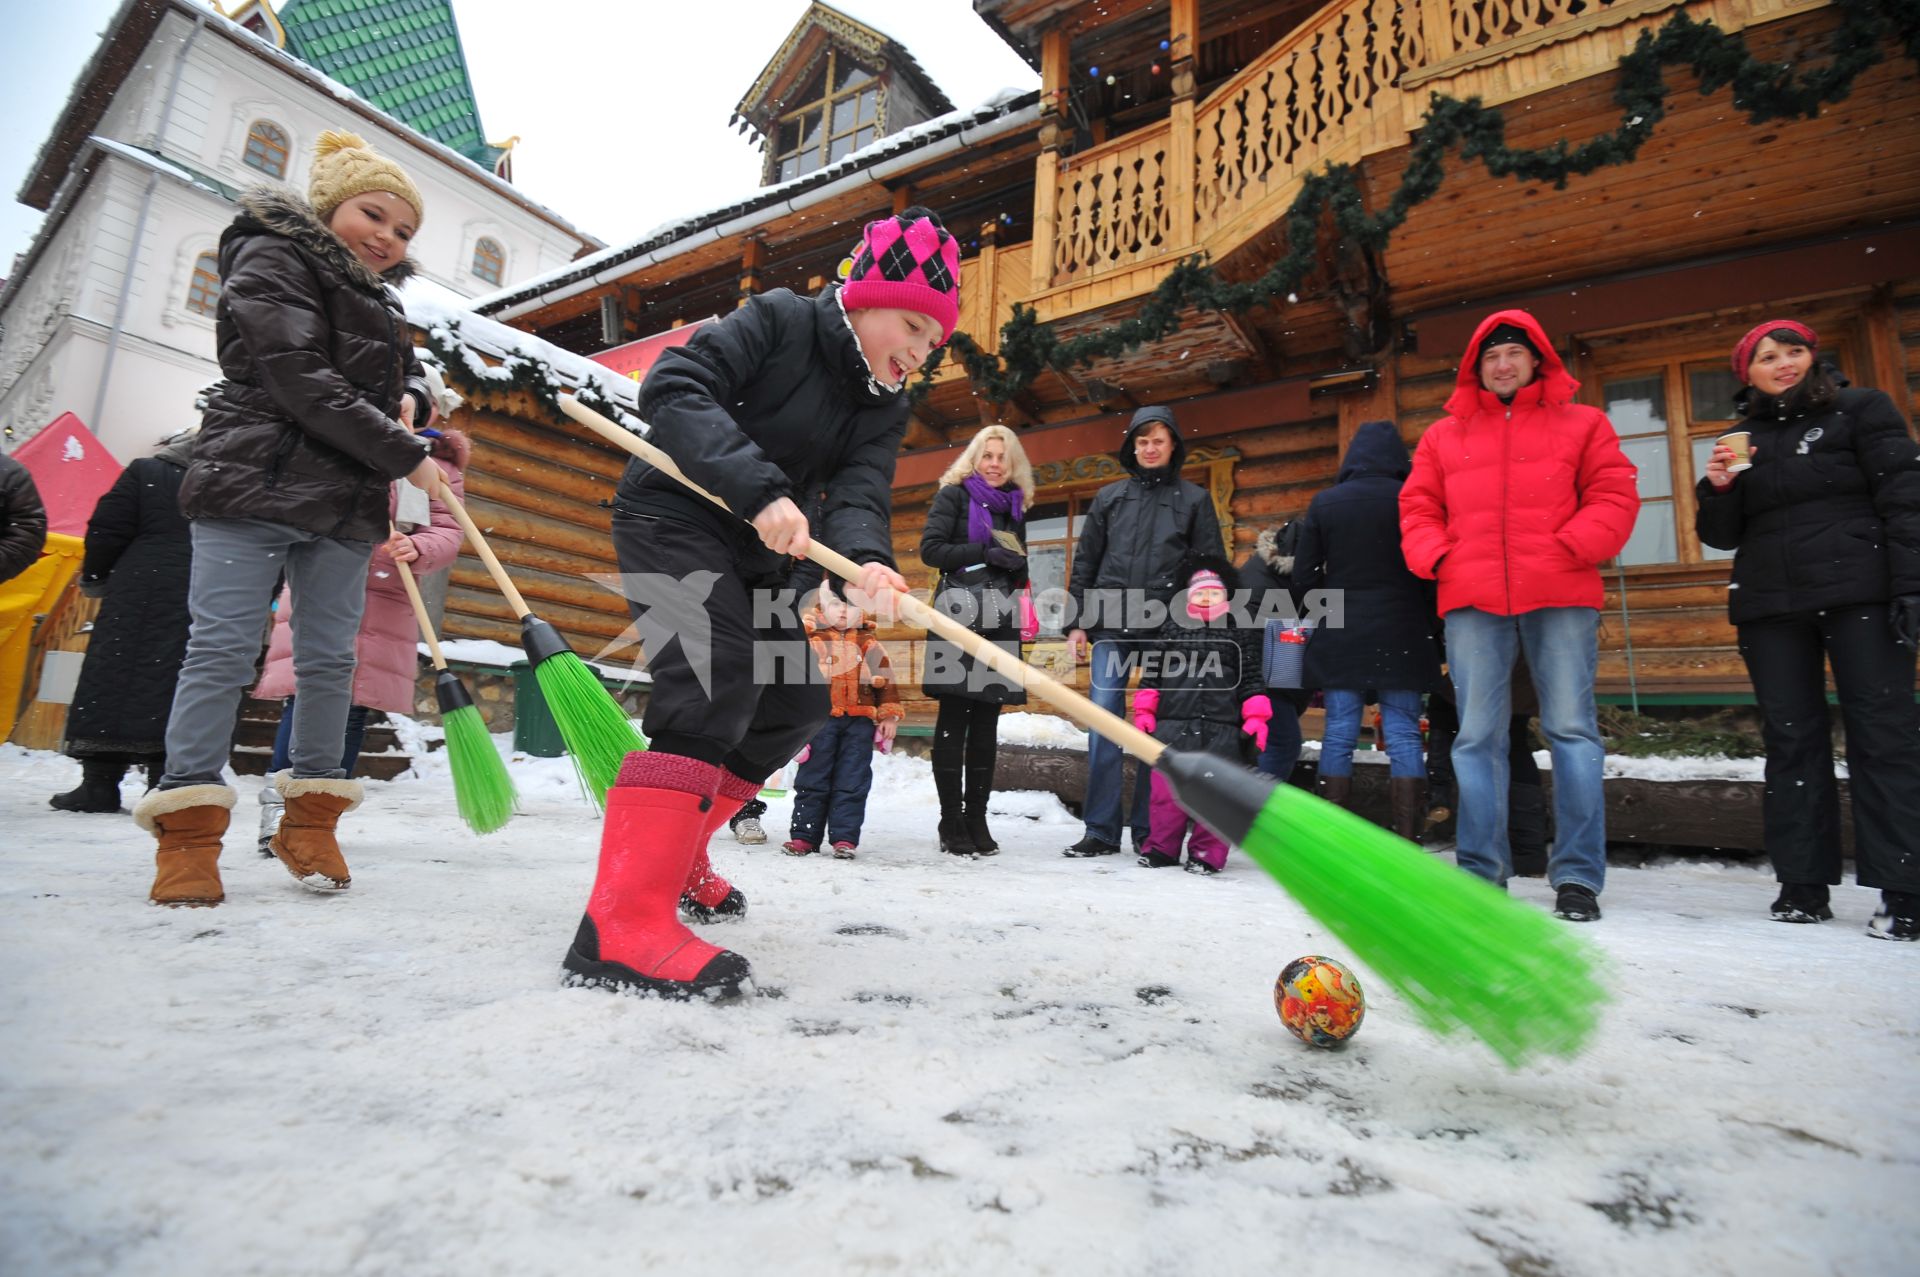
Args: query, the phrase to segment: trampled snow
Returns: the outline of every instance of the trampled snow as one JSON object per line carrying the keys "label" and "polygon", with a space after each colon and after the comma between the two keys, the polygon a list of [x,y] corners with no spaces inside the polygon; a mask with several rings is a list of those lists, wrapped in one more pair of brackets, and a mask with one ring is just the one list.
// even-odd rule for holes
{"label": "trampled snow", "polygon": [[[1362,965],[1371,1008],[1347,1049],[1316,1052],[1286,1035],[1271,1004],[1272,980],[1290,957],[1340,949],[1243,856],[1216,879],[1058,855],[1080,828],[1051,795],[997,795],[998,858],[954,861],[934,850],[931,772],[909,757],[882,756],[857,861],[781,855],[790,800],[773,800],[765,848],[716,839],[715,863],[753,899],[747,919],[706,933],[752,958],[761,994],[732,1006],[676,1005],[558,987],[558,965],[592,881],[599,823],[563,760],[513,759],[522,814],[492,838],[473,837],[455,818],[444,754],[430,754],[343,820],[353,889],[316,897],[251,849],[259,780],[244,777],[223,864],[228,902],[216,910],[149,907],[150,844],[127,817],[54,813],[45,799],[78,779],[71,759],[0,748],[7,858],[0,1043],[0,1272],[100,1274],[1056,1273],[1847,1274],[1911,1273],[1920,1247],[1920,1071],[1915,1064],[1920,947],[1867,939],[1873,892],[1837,888],[1833,923],[1795,928],[1765,919],[1774,884],[1760,864],[1672,861],[1610,874],[1605,919],[1585,932],[1607,955],[1617,996],[1587,1054],[1509,1072],[1471,1041],[1431,1038]],[[1516,880],[1517,899],[1544,908],[1544,882]]]}

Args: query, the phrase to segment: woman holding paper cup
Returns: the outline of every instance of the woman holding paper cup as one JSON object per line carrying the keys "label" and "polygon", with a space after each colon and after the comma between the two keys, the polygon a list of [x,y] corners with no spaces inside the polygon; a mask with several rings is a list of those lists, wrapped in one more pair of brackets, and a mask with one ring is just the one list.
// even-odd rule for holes
{"label": "woman holding paper cup", "polygon": [[1772,319],[1749,330],[1732,352],[1733,370],[1746,387],[1736,398],[1747,440],[1722,436],[1698,485],[1697,534],[1709,546],[1735,551],[1728,608],[1762,713],[1766,746],[1765,841],[1782,889],[1770,912],[1779,922],[1812,923],[1832,918],[1828,887],[1841,881],[1840,825],[1825,692],[1825,666],[1831,664],[1847,740],[1858,883],[1883,892],[1868,934],[1897,941],[1920,938],[1920,716],[1914,697],[1916,646],[1920,641],[1920,450],[1890,397],[1876,390],[1848,388],[1843,376],[1816,361],[1817,336],[1808,325]]}

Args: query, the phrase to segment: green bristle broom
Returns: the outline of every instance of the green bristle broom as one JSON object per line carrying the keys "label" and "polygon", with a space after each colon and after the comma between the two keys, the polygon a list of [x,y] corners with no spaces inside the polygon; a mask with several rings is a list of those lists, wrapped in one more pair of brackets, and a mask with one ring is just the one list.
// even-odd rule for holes
{"label": "green bristle broom", "polygon": [[521,624],[521,645],[534,669],[536,679],[585,788],[595,804],[604,805],[606,791],[612,787],[627,754],[646,749],[645,739],[592,670],[571,649],[555,627],[534,615],[510,579],[476,524],[444,483],[436,495],[454,516]]}
{"label": "green bristle broom", "polygon": [[[1184,810],[1248,854],[1371,969],[1406,998],[1423,1024],[1442,1035],[1464,1027],[1514,1067],[1536,1053],[1574,1055],[1591,1039],[1605,995],[1593,949],[1546,914],[1510,899],[1491,885],[1430,856],[1397,835],[1305,792],[1212,755],[1177,752],[908,594],[896,594],[896,605],[907,622],[933,631],[1162,773]],[[565,395],[559,402],[569,416],[724,508],[724,503],[685,477],[665,452]],[[806,556],[846,581],[859,581],[859,566],[815,541]]]}
{"label": "green bristle broom", "polygon": [[404,588],[415,611],[419,630],[428,647],[437,673],[435,689],[445,736],[457,807],[465,823],[478,834],[488,834],[502,828],[513,815],[517,797],[515,787],[465,684],[449,669],[409,564],[396,561]]}

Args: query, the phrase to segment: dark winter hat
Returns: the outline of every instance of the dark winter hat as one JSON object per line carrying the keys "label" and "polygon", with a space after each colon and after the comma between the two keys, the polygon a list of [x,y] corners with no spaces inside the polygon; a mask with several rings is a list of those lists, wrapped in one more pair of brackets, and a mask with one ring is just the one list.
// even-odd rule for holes
{"label": "dark winter hat", "polygon": [[853,255],[851,267],[840,293],[846,309],[897,308],[925,313],[941,326],[943,343],[952,335],[958,319],[960,266],[957,244],[931,211],[916,206],[892,217],[867,224]]}
{"label": "dark winter hat", "polygon": [[1482,341],[1476,353],[1476,360],[1483,358],[1488,350],[1495,346],[1506,344],[1517,344],[1523,346],[1537,358],[1543,357],[1531,333],[1521,326],[1509,323],[1501,323],[1492,329]]}
{"label": "dark winter hat", "polygon": [[1779,341],[1795,341],[1811,349],[1818,349],[1817,335],[1810,327],[1793,320],[1768,320],[1749,330],[1735,346],[1731,358],[1732,370],[1743,385],[1751,384],[1749,373],[1755,349],[1762,340],[1772,337]]}

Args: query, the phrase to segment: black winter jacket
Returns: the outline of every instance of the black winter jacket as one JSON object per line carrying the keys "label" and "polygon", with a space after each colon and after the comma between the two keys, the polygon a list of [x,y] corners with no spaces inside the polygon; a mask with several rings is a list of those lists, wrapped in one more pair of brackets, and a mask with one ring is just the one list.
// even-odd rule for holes
{"label": "black winter jacket", "polygon": [[75,757],[105,754],[163,755],[165,730],[190,628],[187,600],[192,558],[189,524],[179,510],[179,492],[190,456],[187,445],[176,445],[156,456],[133,460],[98,503],[87,527],[81,583],[87,592],[104,598],[91,635],[66,725],[66,752]]}
{"label": "black winter jacket", "polygon": [[[969,592],[981,585],[1009,603],[1005,611],[992,616],[976,610],[968,626],[1017,658],[1021,658],[1019,607],[1012,602],[1028,583],[1028,572],[1003,570],[984,563],[984,546],[968,539],[968,494],[962,483],[940,486],[931,504],[919,548],[923,563],[941,572],[941,582]],[[1025,691],[1010,680],[975,661],[944,640],[929,635],[925,653],[922,686],[927,695],[937,698],[955,696],[1002,705],[1026,703]],[[992,528],[1013,533],[1025,545],[1024,522],[1015,523],[1006,513],[992,512]],[[936,594],[936,606],[942,606],[943,594]]]}
{"label": "black winter jacket", "polygon": [[1729,594],[1729,618],[1734,624],[1920,593],[1920,448],[1887,395],[1872,389],[1842,389],[1826,408],[1795,412],[1796,396],[1777,398],[1748,390],[1741,405],[1754,449],[1753,464],[1723,493],[1703,478],[1698,485],[1697,535],[1709,546],[1736,551]]}
{"label": "black winter jacket", "polygon": [[[1074,604],[1073,626],[1098,634],[1152,633],[1152,626],[1129,630],[1136,608],[1122,610],[1131,591],[1166,605],[1184,585],[1177,577],[1182,561],[1194,554],[1218,555],[1223,547],[1220,526],[1207,491],[1179,477],[1186,451],[1171,408],[1147,407],[1135,412],[1116,457],[1130,476],[1101,488],[1091,502],[1078,537],[1068,589]],[[1161,471],[1143,472],[1133,454],[1137,432],[1155,423],[1166,425],[1174,437],[1171,464]]]}
{"label": "black winter jacket", "polygon": [[1309,688],[1429,691],[1441,678],[1438,651],[1434,636],[1435,586],[1410,572],[1402,552],[1399,519],[1399,494],[1412,465],[1410,455],[1393,422],[1375,421],[1361,424],[1351,442],[1334,486],[1317,494],[1310,505],[1296,551],[1294,578],[1299,589],[1341,591],[1342,625],[1317,627],[1306,647],[1304,681]]}
{"label": "black winter jacket", "polygon": [[12,457],[0,455],[0,581],[9,580],[37,562],[46,541],[48,524],[43,502],[27,468]]}
{"label": "black winter jacket", "polygon": [[1185,614],[1185,583],[1195,568],[1208,567],[1220,574],[1230,596],[1242,586],[1233,567],[1217,555],[1191,555],[1180,572],[1181,588],[1173,602],[1173,612],[1151,637],[1128,642],[1127,653],[1141,664],[1139,688],[1159,691],[1154,737],[1172,748],[1206,752],[1250,762],[1254,743],[1242,730],[1244,701],[1266,693],[1261,664],[1263,631],[1235,626],[1231,615],[1205,625]]}
{"label": "black winter jacket", "polygon": [[260,188],[241,198],[240,212],[221,238],[219,253],[222,290],[215,319],[218,356],[225,378],[209,395],[196,452],[180,496],[188,518],[263,518],[329,537],[376,542],[388,534],[389,482],[409,474],[424,456],[428,440],[411,435],[396,420],[403,394],[416,396],[416,423],[425,425],[429,391],[413,351],[401,301],[385,280],[398,283],[412,273],[405,260],[381,278],[360,263],[306,202],[287,192]]}
{"label": "black winter jacket", "polygon": [[616,503],[630,512],[703,526],[734,547],[741,572],[750,580],[785,580],[791,561],[767,549],[742,519],[750,519],[781,496],[807,507],[825,489],[814,538],[856,561],[892,564],[891,481],[908,411],[905,394],[887,390],[872,380],[833,285],[809,300],[782,288],[750,298],[746,305],[659,357],[640,388],[640,414],[650,427],[649,440],[672,456],[688,477],[725,501],[733,514],[723,512],[638,458],[627,464]]}

